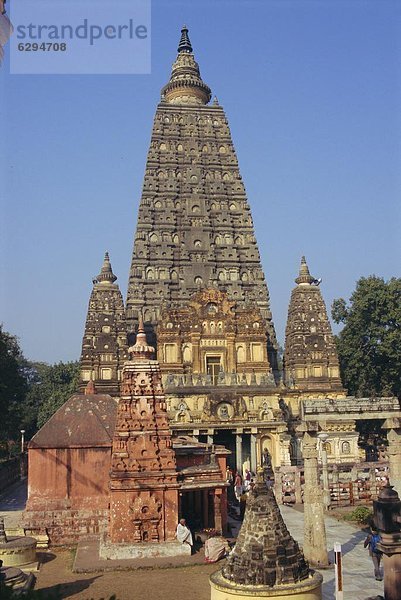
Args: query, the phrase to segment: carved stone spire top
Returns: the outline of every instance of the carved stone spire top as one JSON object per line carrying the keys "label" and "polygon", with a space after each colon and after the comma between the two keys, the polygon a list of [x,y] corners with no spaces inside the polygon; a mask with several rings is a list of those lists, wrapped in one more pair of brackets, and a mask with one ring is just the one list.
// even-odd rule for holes
{"label": "carved stone spire top", "polygon": [[188,28],[184,24],[181,30],[181,36],[180,41],[178,47],[178,52],[185,52],[192,53],[193,51],[191,43],[188,34]]}
{"label": "carved stone spire top", "polygon": [[180,42],[178,48],[178,55],[176,60],[173,65],[171,77],[169,82],[162,90],[162,97],[167,103],[180,105],[184,104],[197,105],[205,105],[211,100],[211,90],[202,80],[200,73],[199,67],[194,57],[191,43],[188,36],[188,30],[185,25],[182,29]]}
{"label": "carved stone spire top", "polygon": [[117,279],[112,270],[108,252],[106,252],[100,274],[94,279],[94,283],[109,284],[113,284]]}
{"label": "carved stone spire top", "polygon": [[305,256],[303,256],[302,255],[300,268],[298,277],[294,281],[299,285],[303,284],[306,285],[310,285],[315,282],[315,278],[311,276],[309,270],[308,266],[306,262]]}
{"label": "carved stone spire top", "polygon": [[147,339],[143,320],[142,312],[139,313],[139,319],[137,335],[135,344],[127,350],[131,356],[132,360],[147,360],[152,359],[155,352],[155,348],[147,344]]}

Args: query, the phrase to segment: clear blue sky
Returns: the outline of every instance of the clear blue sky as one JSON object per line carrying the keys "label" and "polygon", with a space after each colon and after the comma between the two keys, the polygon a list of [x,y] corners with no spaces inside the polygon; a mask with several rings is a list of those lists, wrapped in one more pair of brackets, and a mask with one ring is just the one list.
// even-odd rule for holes
{"label": "clear blue sky", "polygon": [[400,276],[401,242],[401,5],[399,1],[303,1],[225,1],[207,0],[152,2],[152,75],[108,76],[9,76],[6,62],[0,70],[1,122],[2,225],[1,320],[7,330],[19,337],[26,357],[49,362],[78,359],[92,278],[98,273],[105,249],[110,252],[113,267],[125,295],[143,175],[155,108],[175,57],[180,27],[186,22],[203,77],[226,111],[252,211],[279,340],[283,343],[288,301],[302,253],[306,255],[312,274],[323,278],[322,291],[329,308],[333,297],[349,297],[360,275]]}

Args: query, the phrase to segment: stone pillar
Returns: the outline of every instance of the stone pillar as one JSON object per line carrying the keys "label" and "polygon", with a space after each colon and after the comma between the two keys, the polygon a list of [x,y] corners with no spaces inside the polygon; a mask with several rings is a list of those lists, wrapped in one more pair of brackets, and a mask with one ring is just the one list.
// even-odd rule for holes
{"label": "stone pillar", "polygon": [[303,442],[304,474],[305,479],[304,494],[304,544],[303,549],[305,557],[312,566],[323,567],[328,565],[328,560],[322,492],[318,479],[318,462],[317,439],[316,432],[312,431],[304,433]]}
{"label": "stone pillar", "polygon": [[242,436],[240,433],[236,433],[236,467],[238,472],[242,475]]}
{"label": "stone pillar", "polygon": [[385,600],[399,600],[400,596],[401,582],[401,502],[397,493],[392,486],[388,485],[381,489],[378,500],[373,502],[374,508],[374,522],[380,534],[381,538],[377,548],[383,552],[384,590],[384,594]]}
{"label": "stone pillar", "polygon": [[256,445],[256,435],[252,432],[250,439],[250,445],[251,455],[250,460],[251,472],[256,473],[257,466]]}
{"label": "stone pillar", "polygon": [[387,419],[383,425],[383,428],[388,430],[387,436],[388,444],[389,468],[390,482],[399,495],[401,495],[401,418],[390,418],[392,419]]}
{"label": "stone pillar", "polygon": [[286,466],[291,466],[290,448],[291,436],[287,433],[280,433],[280,452],[281,456],[280,457],[281,465]]}
{"label": "stone pillar", "polygon": [[204,488],[203,493],[203,527],[208,529],[209,525],[209,503],[208,490]]}
{"label": "stone pillar", "polygon": [[214,442],[213,437],[213,433],[209,433],[208,431],[207,440],[207,444],[212,445],[213,445]]}
{"label": "stone pillar", "polygon": [[231,373],[236,371],[236,367],[235,344],[235,336],[229,334],[228,336],[227,334],[227,373]]}
{"label": "stone pillar", "polygon": [[278,504],[283,504],[283,491],[282,474],[279,466],[274,469],[274,492],[276,500]]}
{"label": "stone pillar", "polygon": [[204,371],[201,367],[200,354],[200,336],[201,335],[197,334],[195,335],[191,335],[192,350],[193,368],[193,372],[196,373],[200,373]]}
{"label": "stone pillar", "polygon": [[295,475],[294,479],[295,483],[295,501],[298,505],[302,503],[302,496],[301,477],[301,473],[299,468],[297,467],[294,475]]}
{"label": "stone pillar", "polygon": [[[331,497],[329,483],[328,468],[327,451],[326,446],[326,442],[328,438],[328,434],[324,432],[319,432],[318,437],[320,440],[321,460],[322,466],[323,494],[323,501],[324,507],[326,511],[330,508],[331,502]],[[353,482],[356,478],[356,474],[352,475],[353,471],[355,468],[354,466],[351,472],[351,475]]]}
{"label": "stone pillar", "polygon": [[218,532],[222,532],[223,527],[222,526],[221,502],[221,491],[219,488],[218,490],[214,490],[214,527]]}

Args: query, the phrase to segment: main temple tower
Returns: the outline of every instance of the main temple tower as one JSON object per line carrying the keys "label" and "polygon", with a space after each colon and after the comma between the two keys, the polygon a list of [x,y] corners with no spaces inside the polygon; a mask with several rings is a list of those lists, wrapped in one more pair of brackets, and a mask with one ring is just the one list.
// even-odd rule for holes
{"label": "main temple tower", "polygon": [[210,105],[211,90],[202,80],[188,35],[188,30],[184,25],[170,80],[163,90],[154,121],[139,210],[129,281],[127,301],[128,328],[134,332],[140,310],[145,307],[144,319],[147,326],[157,329],[162,308],[169,306],[181,307],[187,305],[193,295],[202,289],[212,287],[224,290],[237,307],[253,306],[258,308],[265,324],[268,361],[276,373],[276,337],[270,308],[269,295],[254,233],[253,222],[227,120],[223,109],[215,98]]}

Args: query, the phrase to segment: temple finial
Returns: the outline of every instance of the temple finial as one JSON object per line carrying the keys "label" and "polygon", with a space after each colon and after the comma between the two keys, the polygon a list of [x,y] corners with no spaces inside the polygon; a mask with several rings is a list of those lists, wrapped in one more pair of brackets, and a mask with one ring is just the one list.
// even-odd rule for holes
{"label": "temple finial", "polygon": [[112,270],[108,252],[106,252],[100,274],[94,279],[94,283],[114,283],[117,279]]}
{"label": "temple finial", "polygon": [[138,328],[137,333],[136,340],[134,345],[127,350],[131,355],[132,359],[151,359],[155,351],[154,347],[150,346],[147,342],[147,338],[144,325],[143,315],[143,311],[141,309],[138,313]]}
{"label": "temple finial", "polygon": [[143,310],[139,310],[141,311],[138,311],[138,333],[142,333],[141,334],[145,333],[144,321],[143,314]]}
{"label": "temple finial", "polygon": [[294,280],[298,284],[308,284],[310,285],[315,282],[315,278],[311,276],[309,270],[308,266],[306,262],[305,256],[303,256],[302,255],[300,268],[298,277]]}
{"label": "temple finial", "polygon": [[183,52],[192,53],[193,51],[191,43],[188,34],[188,28],[184,24],[181,30],[181,36],[180,41],[178,47],[178,51],[179,53]]}

